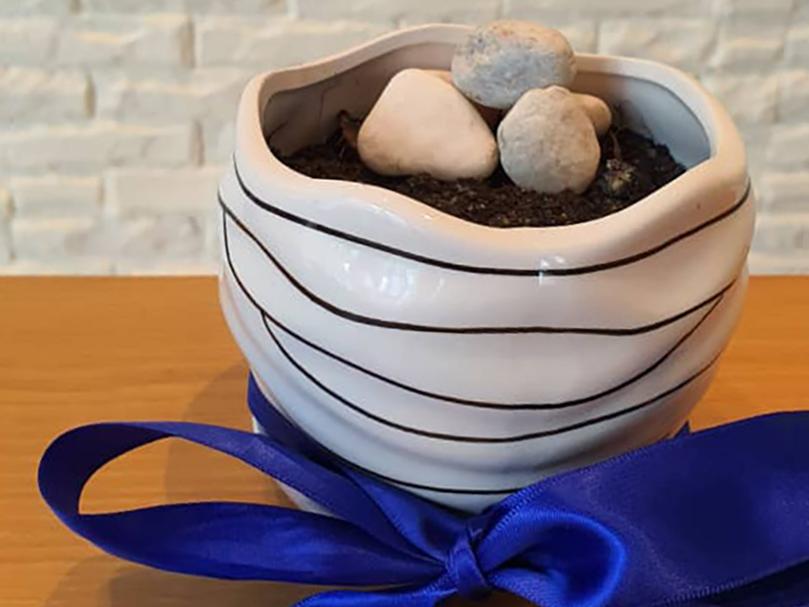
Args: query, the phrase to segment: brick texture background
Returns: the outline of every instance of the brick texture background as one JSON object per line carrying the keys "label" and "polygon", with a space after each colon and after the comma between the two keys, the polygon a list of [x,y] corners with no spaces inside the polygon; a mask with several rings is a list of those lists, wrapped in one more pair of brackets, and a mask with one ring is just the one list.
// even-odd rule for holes
{"label": "brick texture background", "polygon": [[3,0],[0,4],[0,273],[208,273],[216,270],[215,187],[230,150],[232,120],[241,87],[254,72],[307,60],[354,44],[394,28],[431,21],[482,22],[500,17],[535,19],[562,28],[579,51],[628,54],[670,62],[697,74],[727,105],[745,134],[760,211],[751,263],[757,273],[809,272],[809,0],[105,0]]}

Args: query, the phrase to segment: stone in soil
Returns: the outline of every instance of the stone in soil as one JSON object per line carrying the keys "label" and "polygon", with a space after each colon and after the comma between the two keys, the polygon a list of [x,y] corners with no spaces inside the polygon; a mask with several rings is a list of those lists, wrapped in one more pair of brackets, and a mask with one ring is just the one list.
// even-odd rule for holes
{"label": "stone in soil", "polygon": [[584,192],[577,194],[569,190],[554,194],[542,194],[522,189],[513,183],[499,167],[491,176],[484,180],[464,179],[447,182],[423,174],[411,176],[393,177],[375,174],[363,164],[354,148],[348,144],[339,130],[326,143],[305,148],[287,157],[280,157],[290,168],[310,177],[351,181],[379,186],[395,191],[448,214],[478,224],[500,228],[562,226],[594,220],[622,210],[636,203],[683,173],[686,169],[674,160],[667,148],[617,123],[600,139],[601,159],[594,180]]}
{"label": "stone in soil", "polygon": [[498,154],[497,146],[490,128],[473,105],[450,83],[425,70],[406,69],[397,73],[388,83],[359,130],[357,143],[360,156],[368,167],[383,175],[409,175],[425,173],[439,179],[451,181],[460,178],[484,178],[489,176],[497,166]]}
{"label": "stone in soil", "polygon": [[600,148],[594,126],[583,107],[572,93],[563,87],[553,86],[543,89],[532,89],[525,93],[509,111],[498,127],[497,138],[502,168],[518,186],[540,193],[556,193],[568,190],[578,193],[585,191],[593,180],[600,162]]}
{"label": "stone in soil", "polygon": [[452,60],[451,71],[456,86],[469,98],[485,106],[500,109],[509,109],[527,90],[555,85],[570,86],[576,74],[575,55],[567,39],[557,30],[528,22],[501,20],[478,27],[457,47]]}
{"label": "stone in soil", "polygon": [[574,93],[573,96],[580,104],[590,119],[595,129],[596,133],[599,137],[603,136],[609,129],[612,123],[612,113],[608,104],[598,97],[587,94]]}

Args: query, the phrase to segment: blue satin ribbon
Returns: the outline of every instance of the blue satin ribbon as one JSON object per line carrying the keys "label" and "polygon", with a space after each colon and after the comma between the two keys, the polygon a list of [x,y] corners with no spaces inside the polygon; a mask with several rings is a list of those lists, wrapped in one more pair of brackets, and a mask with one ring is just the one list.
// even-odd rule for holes
{"label": "blue satin ribbon", "polygon": [[[337,460],[274,410],[250,379],[249,403],[268,436],[201,424],[161,422],[95,424],[74,429],[57,438],[44,453],[39,468],[40,492],[53,511],[71,530],[113,555],[164,570],[219,578],[271,580],[324,585],[389,587],[366,592],[344,590],[321,593],[298,604],[315,607],[428,607],[456,594],[479,599],[500,588],[544,607],[642,607],[669,606],[786,607],[809,604],[809,412],[767,415],[672,439],[581,469],[549,478],[510,495],[481,514],[470,517],[451,512],[362,473]],[[79,503],[84,484],[105,463],[142,445],[174,436],[229,455],[291,487],[335,515],[327,516],[269,505],[223,502],[169,505],[105,514],[80,514]]]}

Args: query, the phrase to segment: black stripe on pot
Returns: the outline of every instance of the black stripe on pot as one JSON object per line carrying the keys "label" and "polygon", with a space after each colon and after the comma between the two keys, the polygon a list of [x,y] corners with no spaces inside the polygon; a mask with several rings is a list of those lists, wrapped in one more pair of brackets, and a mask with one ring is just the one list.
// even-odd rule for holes
{"label": "black stripe on pot", "polygon": [[[341,463],[360,472],[386,482],[409,488],[443,494],[475,495],[479,496],[511,494],[520,490],[533,483],[529,482],[523,485],[508,488],[496,489],[490,488],[484,489],[449,487],[441,487],[408,481],[380,473],[360,465],[332,451],[320,443],[315,441],[322,450]],[[291,424],[308,437],[308,434],[291,419],[287,418],[287,422]],[[668,433],[653,441],[654,443],[669,437]],[[316,440],[309,436],[312,441]],[[269,404],[276,408],[274,404]]]}
{"label": "black stripe on pot", "polygon": [[[482,489],[447,487],[439,487],[400,479],[377,472],[351,461],[329,449],[310,436],[291,419],[286,418],[287,422],[291,424],[317,444],[327,454],[346,466],[383,481],[409,488],[445,494],[484,495],[500,495],[514,493],[528,485],[499,489]],[[254,418],[260,425],[260,420]],[[272,406],[277,409],[274,404],[269,404]]]}
{"label": "black stripe on pot", "polygon": [[[363,408],[326,385],[292,356],[269,327],[265,325],[268,333],[278,350],[290,365],[316,387],[349,409],[379,424],[402,432],[437,440],[483,444],[497,444],[521,442],[558,435],[606,422],[640,410],[650,406],[682,389],[708,371],[719,358],[719,354],[698,371],[674,386],[650,398],[620,410],[557,428],[505,437],[493,437],[458,435],[436,432],[412,427],[389,420]],[[240,289],[256,308],[259,313],[263,315],[263,310],[236,273],[230,254],[226,228],[224,234],[224,244],[230,272]]]}
{"label": "black stripe on pot", "polygon": [[723,300],[721,296],[684,335],[667,351],[649,366],[632,376],[611,387],[590,395],[562,401],[538,403],[485,401],[446,395],[418,388],[393,379],[358,364],[315,343],[292,330],[253,301],[254,305],[261,313],[267,332],[271,330],[267,322],[271,323],[299,342],[340,363],[373,378],[407,392],[456,405],[485,409],[501,410],[505,412],[532,410],[555,410],[573,407],[591,402],[607,396],[630,386],[653,372],[677,351],[704,323]]}
{"label": "black stripe on pot", "polygon": [[718,356],[698,371],[674,386],[650,398],[620,410],[557,428],[501,437],[458,435],[421,429],[394,422],[367,410],[345,397],[326,385],[294,358],[275,335],[273,331],[268,329],[271,339],[288,363],[316,387],[346,407],[372,421],[396,430],[430,439],[454,442],[485,444],[499,444],[523,442],[567,433],[587,427],[600,424],[646,408],[675,393],[695,380],[709,369],[714,363]]}
{"label": "black stripe on pot", "polygon": [[[402,480],[379,473],[354,463],[338,455],[325,447],[321,447],[326,451],[344,464],[361,472],[377,478],[381,480],[409,488],[443,494],[478,495],[478,496],[511,494],[521,490],[537,481],[529,482],[522,486],[500,489],[479,489],[444,487],[438,487]],[[653,444],[671,437],[668,433],[649,443]]]}
{"label": "black stripe on pot", "polygon": [[[272,253],[267,247],[235,214],[225,203],[220,193],[219,202],[227,217],[224,221],[225,240],[227,243],[227,218],[237,225],[241,231],[257,245],[264,255],[298,291],[313,303],[329,312],[352,322],[389,329],[419,332],[450,334],[529,334],[533,333],[554,334],[579,334],[613,336],[619,337],[639,335],[660,329],[686,317],[717,300],[734,285],[735,279],[705,299],[684,310],[673,315],[645,325],[625,328],[593,327],[560,327],[539,325],[529,326],[480,326],[454,327],[418,324],[371,317],[338,307],[317,295],[300,282]],[[226,255],[230,256],[230,248],[226,246]]]}
{"label": "black stripe on pot", "polygon": [[478,495],[499,495],[510,494],[522,489],[528,485],[503,489],[474,489],[462,488],[438,487],[405,481],[387,476],[357,465],[347,461],[346,464],[362,472],[381,480],[408,488],[427,491],[444,494]]}
{"label": "black stripe on pot", "polygon": [[492,409],[508,411],[533,410],[550,410],[567,408],[587,403],[602,398],[627,387],[653,372],[678,350],[704,323],[723,300],[724,295],[717,299],[695,324],[675,342],[672,347],[648,367],[627,379],[609,388],[588,396],[552,403],[511,403],[484,401],[450,396],[421,389],[398,381],[376,372],[335,353],[303,336],[290,328],[274,316],[255,299],[242,282],[233,268],[232,258],[228,255],[227,259],[236,282],[243,294],[261,314],[266,330],[271,331],[267,323],[271,323],[296,340],[324,355],[344,365],[397,388],[422,396],[459,405],[485,409]]}
{"label": "black stripe on pot", "polygon": [[437,259],[395,247],[336,229],[297,215],[276,206],[258,197],[244,182],[234,156],[233,163],[236,177],[242,191],[253,204],[283,219],[322,233],[417,262],[455,271],[480,274],[536,277],[540,275],[549,276],[571,276],[598,272],[628,265],[651,256],[731,216],[744,206],[749,197],[752,182],[748,178],[743,195],[732,206],[709,219],[664,241],[646,250],[614,260],[593,264],[563,268],[506,268],[469,265]]}

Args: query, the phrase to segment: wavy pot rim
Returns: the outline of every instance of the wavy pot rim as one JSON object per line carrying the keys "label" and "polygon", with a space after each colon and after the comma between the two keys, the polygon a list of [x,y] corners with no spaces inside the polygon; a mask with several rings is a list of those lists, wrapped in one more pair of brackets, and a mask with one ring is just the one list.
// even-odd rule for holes
{"label": "wavy pot rim", "polygon": [[[467,25],[431,24],[395,31],[345,51],[306,64],[264,72],[251,79],[241,96],[236,123],[236,151],[234,155],[238,176],[248,195],[259,201],[271,200],[282,212],[294,214],[300,221],[320,226],[323,215],[314,205],[326,204],[330,213],[339,205],[349,221],[354,211],[372,212],[416,236],[439,244],[440,255],[430,255],[429,247],[401,244],[388,247],[406,257],[421,258],[461,270],[526,273],[585,264],[594,259],[603,260],[605,251],[612,251],[614,258],[661,244],[643,236],[667,224],[669,233],[684,234],[710,222],[744,200],[748,186],[745,145],[725,107],[691,76],[678,69],[655,61],[607,55],[577,54],[578,74],[597,73],[655,83],[675,96],[701,125],[711,151],[708,158],[630,207],[597,219],[563,226],[500,228],[473,223],[434,209],[414,198],[377,186],[355,182],[308,177],[286,166],[267,145],[262,122],[264,109],[273,95],[321,82],[383,55],[413,45],[436,43],[457,43],[471,30]],[[324,228],[362,242],[367,237],[349,222]],[[733,198],[706,195],[706,188],[733,193]],[[495,260],[494,269],[480,262]],[[704,206],[693,202],[706,199]]]}

